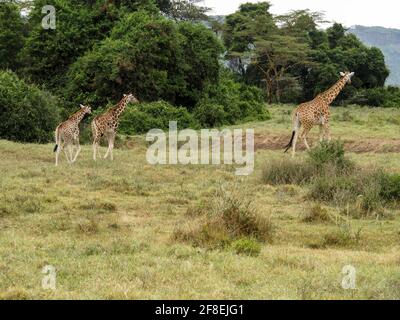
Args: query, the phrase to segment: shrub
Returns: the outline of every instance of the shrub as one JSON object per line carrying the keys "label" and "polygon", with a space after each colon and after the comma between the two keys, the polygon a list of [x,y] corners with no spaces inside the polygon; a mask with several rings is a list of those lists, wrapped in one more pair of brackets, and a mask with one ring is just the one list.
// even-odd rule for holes
{"label": "shrub", "polygon": [[136,94],[140,100],[151,101],[164,100],[175,105],[183,105],[192,110],[198,101],[206,83],[213,83],[217,81],[219,70],[219,58],[222,51],[222,47],[218,39],[212,31],[201,25],[192,25],[186,22],[179,24],[162,16],[143,11],[126,14],[116,23],[109,37],[96,44],[92,49],[78,59],[69,69],[66,95],[71,101],[80,102],[84,101],[94,106],[106,105],[109,100],[115,102],[125,93],[132,92]]}
{"label": "shrub", "polygon": [[210,127],[216,125],[221,125],[234,124],[240,121],[264,121],[271,118],[269,113],[265,105],[264,98],[262,92],[259,88],[236,82],[231,74],[226,70],[221,73],[219,80],[216,84],[209,84],[204,90],[203,96],[195,108],[195,114],[201,125],[206,127]]}
{"label": "shrub", "polygon": [[302,221],[307,223],[322,222],[327,222],[332,221],[332,218],[329,213],[327,209],[322,207],[319,203],[316,205],[312,206],[306,213],[303,218]]}
{"label": "shrub", "polygon": [[386,173],[381,172],[377,175],[379,175],[379,183],[381,187],[380,192],[380,194],[381,198],[387,201],[399,201],[400,199],[400,176],[399,174],[395,174],[391,175]]}
{"label": "shrub", "polygon": [[241,238],[243,239],[236,240],[232,242],[231,246],[233,249],[237,254],[242,254],[250,256],[257,256],[259,255],[261,251],[261,247],[260,243],[255,240],[248,238]]}
{"label": "shrub", "polygon": [[346,159],[345,154],[344,146],[343,142],[339,141],[330,141],[332,142],[323,141],[315,148],[311,149],[308,153],[309,160],[312,166],[314,166],[320,171],[324,170],[327,168],[332,169],[333,167],[336,171],[341,173],[350,171],[355,166],[350,160]]}
{"label": "shrub", "polygon": [[178,121],[178,128],[182,129],[189,128],[197,128],[199,127],[198,123],[190,113],[185,108],[179,107],[175,107],[164,101],[158,101],[158,102],[139,104],[141,105],[133,105],[129,106],[122,116],[120,123],[120,133],[131,135],[141,133],[145,133],[152,129],[162,129],[164,130],[169,128],[169,121]]}
{"label": "shrub", "polygon": [[343,247],[360,244],[361,237],[361,233],[362,229],[360,228],[354,230],[353,226],[349,223],[345,223],[337,226],[336,230],[325,235],[323,241],[322,246],[334,246]]}
{"label": "shrub", "polygon": [[200,122],[203,127],[217,127],[221,126],[226,123],[226,113],[223,106],[218,104],[201,102],[196,108],[195,111],[195,118]]}
{"label": "shrub", "polygon": [[286,159],[282,160],[275,160],[268,163],[264,165],[262,172],[262,181],[267,184],[275,185],[298,184],[304,184],[310,182],[315,175],[315,171],[313,167],[308,163],[299,160]]}
{"label": "shrub", "polygon": [[54,131],[58,123],[60,110],[56,99],[48,93],[39,89],[35,86],[26,84],[24,81],[19,79],[16,74],[9,71],[0,71],[0,105],[2,110],[0,114],[0,137],[6,139],[15,141],[44,143],[54,139]]}
{"label": "shrub", "polygon": [[[211,204],[206,208],[202,207],[200,211],[203,214],[198,218],[175,230],[174,235],[174,240],[189,242],[194,245],[212,249],[221,248],[226,248],[232,246],[238,250],[251,251],[257,250],[254,243],[250,244],[242,241],[233,245],[235,241],[246,239],[252,239],[252,241],[272,241],[274,228],[269,218],[261,215],[252,207],[251,203],[238,196],[223,192],[215,194]],[[246,244],[250,248],[245,249]]]}

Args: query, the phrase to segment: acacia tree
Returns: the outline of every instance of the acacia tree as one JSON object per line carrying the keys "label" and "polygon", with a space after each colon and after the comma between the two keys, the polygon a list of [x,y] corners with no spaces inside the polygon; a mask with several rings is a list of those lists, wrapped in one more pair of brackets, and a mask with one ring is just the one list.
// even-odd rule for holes
{"label": "acacia tree", "polygon": [[199,4],[204,1],[200,0],[158,0],[156,1],[162,12],[163,11],[169,17],[176,21],[200,21],[208,19],[206,13],[210,11],[211,9],[205,6]]}
{"label": "acacia tree", "polygon": [[249,56],[249,52],[253,50],[256,42],[259,37],[265,37],[275,33],[277,28],[274,21],[273,17],[269,11],[271,4],[268,2],[263,2],[259,3],[250,3],[242,4],[237,12],[227,16],[224,29],[223,40],[228,51],[226,57],[228,60],[231,68],[243,77],[248,76]]}
{"label": "acacia tree", "polygon": [[266,38],[260,38],[256,43],[254,51],[251,53],[252,57],[252,61],[262,73],[266,86],[268,101],[271,104],[275,99],[279,104],[282,92],[281,83],[284,79],[295,66],[304,65],[311,65],[312,63],[309,57],[309,48],[306,43],[299,42],[295,37],[277,34]]}

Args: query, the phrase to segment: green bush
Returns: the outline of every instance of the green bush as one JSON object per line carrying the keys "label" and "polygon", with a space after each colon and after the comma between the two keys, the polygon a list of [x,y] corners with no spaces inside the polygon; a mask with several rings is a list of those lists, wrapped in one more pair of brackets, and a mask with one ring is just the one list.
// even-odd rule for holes
{"label": "green bush", "polygon": [[310,182],[313,178],[315,174],[315,168],[308,163],[302,161],[289,159],[285,159],[281,160],[274,160],[269,162],[264,165],[262,172],[262,181],[267,184],[274,185],[281,185],[296,184],[301,185]]}
{"label": "green bush", "polygon": [[345,157],[345,153],[344,146],[343,142],[339,141],[330,141],[332,142],[323,141],[315,148],[311,149],[308,153],[309,160],[312,166],[316,166],[317,170],[321,171],[327,168],[334,169],[339,172],[347,172],[351,170],[354,166],[352,162]]}
{"label": "green bush", "polygon": [[381,187],[380,191],[380,195],[384,200],[389,201],[400,201],[400,176],[399,174],[395,174],[391,175],[386,173],[379,173],[379,182]]}
{"label": "green bush", "polygon": [[0,138],[16,141],[44,143],[54,139],[54,131],[58,123],[60,110],[56,99],[48,93],[39,89],[36,86],[27,84],[13,73],[9,71],[0,71],[0,104],[1,108],[0,119]]}
{"label": "green bush", "polygon": [[222,51],[222,47],[218,39],[212,31],[201,25],[195,25],[185,22],[178,24],[171,20],[161,16],[144,11],[126,14],[115,25],[109,36],[97,44],[70,67],[68,74],[68,84],[66,88],[66,98],[79,103],[83,101],[90,104],[94,107],[106,105],[109,101],[117,102],[124,93],[132,92],[136,94],[140,100],[147,101],[165,100],[174,105],[183,105],[191,110],[198,101],[206,83],[213,83],[217,81],[219,70],[219,58]]}
{"label": "green bush", "polygon": [[228,71],[224,70],[221,74],[219,81],[215,84],[210,84],[205,88],[203,96],[195,108],[195,114],[201,125],[207,127],[234,124],[246,121],[265,121],[271,118],[266,106],[262,92],[259,88],[236,82]]}
{"label": "green bush", "polygon": [[196,119],[200,122],[203,127],[218,127],[224,125],[226,122],[226,118],[227,116],[223,106],[218,104],[210,103],[206,103],[202,102],[196,107],[194,115]]}
{"label": "green bush", "polygon": [[187,224],[176,229],[173,236],[175,240],[188,242],[194,245],[214,249],[234,248],[241,253],[252,254],[259,252],[259,246],[253,242],[260,241],[272,241],[274,231],[274,227],[269,218],[262,215],[256,211],[249,201],[244,200],[241,196],[232,194],[225,192],[215,194],[212,200],[206,208],[201,207],[199,211],[200,215],[196,219],[192,219]]}
{"label": "green bush", "polygon": [[137,105],[130,105],[121,117],[120,126],[120,132],[124,134],[131,135],[142,133],[145,133],[152,129],[160,129],[165,130],[169,128],[169,121],[178,121],[178,129],[193,128],[199,128],[198,122],[194,118],[185,108],[179,107],[175,107],[164,101],[157,101],[159,102],[145,103]]}
{"label": "green bush", "polygon": [[261,244],[258,242],[252,239],[248,238],[244,238],[237,240],[233,241],[231,245],[234,250],[237,254],[242,254],[255,257],[259,255],[261,251]]}

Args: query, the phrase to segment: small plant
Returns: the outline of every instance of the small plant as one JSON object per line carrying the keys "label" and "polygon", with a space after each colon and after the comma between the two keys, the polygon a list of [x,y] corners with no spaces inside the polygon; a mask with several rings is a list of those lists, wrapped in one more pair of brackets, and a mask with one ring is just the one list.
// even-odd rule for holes
{"label": "small plant", "polygon": [[255,240],[248,238],[241,238],[243,239],[236,240],[232,242],[231,247],[234,249],[237,254],[242,254],[255,257],[259,255],[261,251],[261,247],[260,243]]}
{"label": "small plant", "polygon": [[242,197],[230,194],[222,191],[215,194],[209,207],[203,207],[197,211],[190,208],[190,215],[194,212],[201,215],[200,217],[175,230],[173,237],[175,240],[189,242],[196,246],[206,247],[211,249],[220,248],[225,248],[231,245],[234,241],[242,239],[253,239],[259,241],[272,241],[274,228],[269,217],[262,216],[253,208],[250,202],[243,199]]}
{"label": "small plant", "polygon": [[286,185],[295,184],[300,185],[305,184],[311,181],[315,173],[314,168],[310,164],[296,160],[275,160],[270,162],[265,165],[262,171],[262,181],[267,184],[276,185]]}
{"label": "small plant", "polygon": [[322,207],[320,204],[315,204],[317,205],[312,206],[305,214],[302,220],[303,222],[310,223],[327,222],[332,221],[332,218],[327,209]]}
{"label": "small plant", "polygon": [[322,171],[327,168],[335,168],[338,173],[345,173],[350,171],[354,168],[354,164],[349,160],[345,156],[344,144],[340,141],[330,141],[332,142],[322,141],[317,148],[311,149],[308,153],[310,163],[314,166],[320,171]]}
{"label": "small plant", "polygon": [[350,223],[342,223],[344,224],[339,224],[337,230],[333,232],[326,234],[323,241],[322,246],[336,246],[343,247],[355,245],[359,244],[361,237],[361,233],[362,229],[360,227],[355,231]]}

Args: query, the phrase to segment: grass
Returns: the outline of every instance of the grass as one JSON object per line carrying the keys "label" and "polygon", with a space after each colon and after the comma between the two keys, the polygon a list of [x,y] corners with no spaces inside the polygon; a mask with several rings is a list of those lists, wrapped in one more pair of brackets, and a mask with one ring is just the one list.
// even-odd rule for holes
{"label": "grass", "polygon": [[[385,216],[358,216],[351,206],[341,206],[329,201],[323,204],[310,199],[311,182],[299,183],[277,177],[278,183],[268,183],[261,178],[268,165],[291,163],[290,156],[278,151],[257,148],[255,171],[250,177],[236,177],[231,166],[151,166],[145,161],[146,143],[143,137],[135,137],[129,145],[114,151],[115,161],[91,161],[91,146],[84,146],[77,163],[71,167],[64,162],[55,169],[51,145],[20,144],[0,140],[0,298],[7,299],[286,299],[396,299],[400,297],[398,268],[400,261],[400,210],[395,206],[385,206]],[[220,212],[250,212],[273,225],[272,241],[256,237],[261,232],[228,233],[228,245],[211,247],[175,238],[175,232],[191,222],[198,227],[213,213],[221,220]],[[333,110],[332,132],[335,139],[350,139],[361,143],[367,139],[387,141],[398,138],[398,123],[389,119],[400,119],[400,110],[373,109],[350,107]],[[369,152],[351,153],[345,155],[361,169],[382,168],[391,175],[382,194],[389,199],[397,196],[397,179],[394,175],[399,174],[400,156],[396,153]],[[243,128],[255,128],[257,135],[290,135],[290,105],[271,108],[273,119],[267,122],[246,124]],[[42,267],[53,264],[57,273],[57,289],[53,291],[41,289]],[[351,264],[357,269],[357,290],[345,290],[341,288],[342,268]],[[249,208],[243,211],[225,210],[230,202],[222,196],[215,198],[222,191],[235,192],[233,208]],[[293,163],[304,162],[308,156],[300,151]],[[319,130],[313,129],[310,140],[317,136]],[[209,226],[214,232],[219,225]]]}

